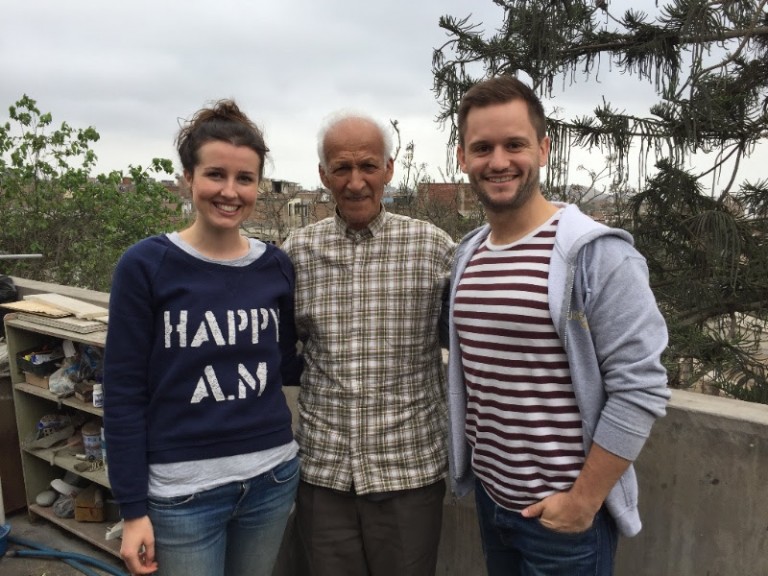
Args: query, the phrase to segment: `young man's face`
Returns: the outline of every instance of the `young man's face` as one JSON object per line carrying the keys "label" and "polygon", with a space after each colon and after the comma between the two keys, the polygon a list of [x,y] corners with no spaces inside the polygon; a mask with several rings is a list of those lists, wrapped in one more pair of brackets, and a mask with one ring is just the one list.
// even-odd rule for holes
{"label": "young man's face", "polygon": [[325,136],[324,151],[327,166],[320,165],[319,170],[321,181],[333,194],[340,214],[351,229],[363,229],[378,215],[385,186],[389,183],[393,175],[394,165],[393,160],[386,158],[383,139],[377,127],[369,122],[359,119],[348,119],[333,127]]}
{"label": "young man's face", "polygon": [[539,169],[547,164],[551,140],[546,136],[539,142],[535,128],[531,122],[525,101],[518,99],[505,103],[470,109],[467,116],[463,143],[456,149],[461,170],[467,174],[475,192],[486,209],[492,212],[503,212],[520,209],[539,191]]}

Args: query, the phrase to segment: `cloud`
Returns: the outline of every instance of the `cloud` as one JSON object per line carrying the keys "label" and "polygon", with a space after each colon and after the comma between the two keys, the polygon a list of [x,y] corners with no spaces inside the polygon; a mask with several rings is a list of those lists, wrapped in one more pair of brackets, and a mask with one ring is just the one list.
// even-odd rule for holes
{"label": "cloud", "polygon": [[[95,126],[102,138],[95,146],[101,170],[122,169],[131,164],[146,164],[155,155],[176,159],[172,144],[179,122],[210,101],[233,96],[254,120],[265,128],[272,153],[272,176],[312,186],[319,182],[316,175],[315,134],[322,118],[335,109],[349,106],[363,109],[383,120],[400,118],[409,139],[425,141],[434,149],[439,131],[432,121],[438,109],[431,90],[431,49],[442,40],[438,20],[442,14],[463,11],[459,0],[444,1],[365,3],[337,0],[321,2],[298,0],[268,3],[228,0],[218,2],[137,0],[130,3],[108,3],[92,0],[23,2],[12,0],[0,24],[0,105],[8,106],[25,93],[37,100],[41,110],[53,112],[55,122],[65,121],[77,127]],[[499,11],[490,1],[484,10]]]}
{"label": "cloud", "polygon": [[[181,120],[212,100],[232,96],[265,132],[273,157],[267,168],[267,176],[299,182],[308,187],[318,185],[315,136],[323,117],[344,106],[362,109],[384,121],[398,119],[404,142],[415,141],[417,162],[426,163],[433,178],[445,169],[447,134],[433,121],[440,109],[432,91],[431,52],[448,38],[437,22],[442,15],[468,16],[490,35],[501,22],[504,11],[491,0],[394,0],[370,3],[347,0],[283,0],[279,2],[254,2],[246,0],[136,0],[120,3],[97,0],[10,0],[4,3],[0,31],[0,107],[5,108],[25,93],[38,101],[39,108],[76,127],[95,126],[102,138],[94,147],[99,159],[98,170],[124,169],[130,164],[147,165],[153,157],[171,158],[178,166],[173,141]],[[604,70],[600,75],[565,87],[546,105],[562,107],[565,115],[590,113],[602,98],[618,94],[617,107],[631,109],[647,95],[641,89],[626,91],[627,78]]]}

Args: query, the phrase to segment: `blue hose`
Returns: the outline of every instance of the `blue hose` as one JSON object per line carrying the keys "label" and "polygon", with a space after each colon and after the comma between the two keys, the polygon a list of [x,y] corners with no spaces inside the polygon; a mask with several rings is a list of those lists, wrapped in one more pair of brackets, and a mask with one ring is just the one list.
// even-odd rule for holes
{"label": "blue hose", "polygon": [[[23,538],[9,535],[8,540],[18,545],[21,545],[38,550],[43,551],[48,549],[41,545]],[[66,559],[62,562],[81,572],[87,576],[101,576],[81,563],[75,560]],[[8,554],[11,556],[15,555],[19,551],[15,551]]]}
{"label": "blue hose", "polygon": [[[100,576],[100,574],[91,569],[79,562],[75,560],[69,559],[61,559],[64,563],[77,570],[86,576]],[[28,551],[20,551],[13,551],[9,553],[9,557],[17,556],[22,557],[26,556],[23,554],[19,554],[19,552],[30,552]],[[48,554],[44,551],[32,551],[43,555]],[[47,556],[34,556],[40,558],[44,558]]]}
{"label": "blue hose", "polygon": [[125,573],[98,559],[82,554],[71,552],[63,552],[45,547],[37,543],[21,538],[14,536],[8,536],[10,542],[30,548],[32,550],[16,550],[11,554],[20,557],[53,558],[60,559],[69,565],[78,570],[87,576],[101,576],[83,564],[84,563],[89,564],[105,572],[114,576],[127,576]]}

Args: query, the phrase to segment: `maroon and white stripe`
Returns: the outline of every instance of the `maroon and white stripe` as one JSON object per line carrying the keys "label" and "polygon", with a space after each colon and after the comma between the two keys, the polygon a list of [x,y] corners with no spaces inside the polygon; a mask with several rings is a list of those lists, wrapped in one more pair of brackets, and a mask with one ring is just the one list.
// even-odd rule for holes
{"label": "maroon and white stripe", "polygon": [[509,246],[495,247],[486,243],[477,250],[460,279],[454,306],[454,318],[458,331],[468,399],[466,435],[473,448],[473,469],[497,504],[516,511],[555,492],[568,489],[578,475],[584,460],[581,421],[574,395],[566,356],[549,313],[547,284],[557,222],[554,218],[529,236]]}

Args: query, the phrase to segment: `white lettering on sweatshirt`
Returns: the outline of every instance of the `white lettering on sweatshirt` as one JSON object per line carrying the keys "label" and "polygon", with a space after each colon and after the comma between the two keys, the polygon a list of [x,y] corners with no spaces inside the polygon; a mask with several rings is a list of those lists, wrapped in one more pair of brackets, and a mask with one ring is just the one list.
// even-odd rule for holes
{"label": "white lettering on sweatshirt", "polygon": [[[258,343],[262,332],[266,331],[269,327],[271,322],[274,326],[276,342],[279,342],[279,310],[272,308],[259,308],[248,310],[228,310],[221,323],[212,311],[205,311],[202,319],[197,324],[190,324],[188,310],[181,310],[178,314],[178,320],[174,322],[170,311],[165,311],[163,316],[164,322],[164,342],[166,350],[172,348],[176,345],[180,348],[190,347],[194,348],[203,346],[206,342],[213,342],[216,346],[235,345],[239,334],[245,334],[249,336],[253,345]],[[190,333],[193,337],[188,345]],[[225,331],[221,330],[224,325]]]}
{"label": "white lettering on sweatshirt", "polygon": [[225,396],[222,390],[215,372],[212,366],[206,366],[203,374],[198,381],[190,403],[195,404],[212,395],[217,402],[229,400],[241,399],[245,399],[249,388],[254,391],[258,390],[258,396],[261,396],[266,386],[267,380],[267,367],[265,362],[258,363],[255,375],[250,372],[243,364],[238,364],[238,394],[236,398],[234,395]]}
{"label": "white lettering on sweatshirt", "polygon": [[[275,341],[279,342],[279,310],[272,308],[255,308],[248,310],[229,310],[217,317],[212,311],[205,311],[198,321],[192,321],[188,310],[179,310],[177,319],[173,319],[171,311],[165,311],[163,315],[164,325],[164,348],[199,348],[206,345],[221,347],[238,345],[238,339],[247,338],[251,344],[257,344],[272,326]],[[240,362],[237,368],[237,382],[224,383],[224,389],[237,389],[237,394],[225,394],[213,366],[207,364],[197,382],[189,403],[196,404],[209,397],[218,402],[246,398],[250,391],[263,395],[267,382],[267,362],[258,362],[254,373]]]}

